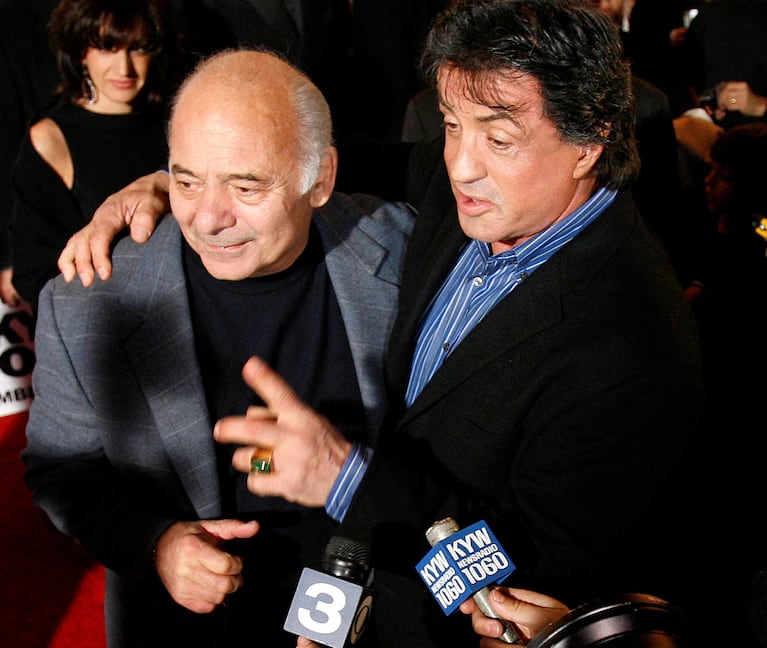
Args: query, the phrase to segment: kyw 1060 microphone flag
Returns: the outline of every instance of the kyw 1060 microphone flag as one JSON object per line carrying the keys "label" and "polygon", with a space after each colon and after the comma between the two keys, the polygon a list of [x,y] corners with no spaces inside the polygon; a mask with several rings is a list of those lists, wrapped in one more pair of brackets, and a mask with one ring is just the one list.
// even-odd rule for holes
{"label": "kyw 1060 microphone flag", "polygon": [[426,532],[426,537],[433,548],[415,568],[446,615],[456,610],[462,602],[472,597],[484,615],[499,620],[506,626],[500,639],[508,643],[515,643],[520,637],[511,622],[500,618],[490,605],[488,596],[490,591],[489,586],[501,581],[515,570],[514,565],[484,521],[478,522],[462,530],[453,518],[448,517],[433,524]]}

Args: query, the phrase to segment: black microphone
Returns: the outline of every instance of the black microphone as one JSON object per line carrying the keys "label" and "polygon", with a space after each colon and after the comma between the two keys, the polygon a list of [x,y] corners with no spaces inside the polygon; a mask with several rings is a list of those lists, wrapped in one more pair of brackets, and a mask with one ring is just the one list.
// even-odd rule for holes
{"label": "black microphone", "polygon": [[372,593],[369,588],[372,577],[372,570],[369,563],[369,548],[365,543],[339,536],[332,536],[321,559],[322,571],[304,568],[283,628],[294,634],[304,636],[331,648],[343,648],[346,644],[356,644],[365,629],[372,607]]}
{"label": "black microphone", "polygon": [[[499,620],[504,626],[504,630],[499,639],[510,644],[519,642],[520,640],[518,633],[512,622],[501,618],[498,614],[492,607],[489,601],[490,588],[486,586],[473,594],[472,597],[483,614],[488,617]],[[426,538],[432,547],[459,531],[460,527],[453,518],[448,517],[434,523],[426,532]]]}
{"label": "black microphone", "polygon": [[339,536],[333,536],[328,543],[321,561],[322,568],[327,573],[359,585],[367,586],[371,571],[369,563],[369,547],[364,543],[351,539]]}

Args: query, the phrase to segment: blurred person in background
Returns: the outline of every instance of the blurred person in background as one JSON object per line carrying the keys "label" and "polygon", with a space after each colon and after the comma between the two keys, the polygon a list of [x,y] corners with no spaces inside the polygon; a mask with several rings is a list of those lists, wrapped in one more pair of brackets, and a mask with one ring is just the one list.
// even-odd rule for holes
{"label": "blurred person in background", "polygon": [[35,308],[39,291],[47,280],[58,273],[56,262],[69,237],[89,221],[96,208],[107,196],[136,177],[165,165],[167,157],[165,126],[167,99],[173,89],[180,59],[175,32],[162,0],[62,0],[53,10],[48,26],[50,42],[55,52],[60,76],[52,105],[42,110],[22,141],[10,174],[14,196],[10,236],[14,285],[19,294]]}
{"label": "blurred person in background", "polygon": [[[767,286],[767,123],[754,123],[735,126],[721,133],[711,146],[708,171],[698,206],[698,281],[687,289],[689,298],[701,309],[705,367],[714,400],[727,406],[726,418],[741,417],[761,398],[762,388],[745,377],[749,373],[742,368],[750,364],[756,372],[766,357],[759,342],[767,328],[767,320],[764,316],[763,300]],[[735,403],[739,406],[729,409]]]}
{"label": "blurred person in background", "polygon": [[763,46],[767,39],[767,2],[763,0],[710,0],[701,4],[688,29],[682,49],[682,79],[687,95],[685,109],[673,120],[680,147],[680,165],[686,192],[694,196],[701,193],[708,168],[711,147],[722,131],[738,124],[767,121],[767,49]]}
{"label": "blurred person in background", "polygon": [[[763,466],[767,441],[761,427],[753,425],[763,413],[765,387],[761,376],[767,361],[765,297],[767,290],[767,125],[764,121],[734,126],[721,132],[711,145],[708,168],[700,198],[696,229],[690,232],[691,245],[697,252],[697,278],[685,291],[697,312],[702,338],[703,364],[708,396],[707,403],[709,436],[707,442],[716,461],[716,481],[736,495],[766,493],[767,489]],[[767,589],[764,585],[767,551],[760,517],[747,508],[727,507],[719,514],[717,524],[732,531],[737,549],[729,554],[723,589],[739,608],[750,611],[752,627],[763,642],[767,640]]]}
{"label": "blurred person in background", "polygon": [[40,107],[49,101],[58,79],[55,57],[49,45],[47,23],[56,0],[0,0],[0,125],[0,232],[0,300],[11,307],[19,306],[21,299],[12,282],[13,271],[8,238],[8,228],[11,218],[13,201],[10,180],[10,170],[27,129]]}
{"label": "blurred person in background", "polygon": [[682,48],[684,81],[690,92],[692,105],[704,104],[715,123],[726,129],[737,124],[765,120],[767,116],[767,49],[763,46],[767,40],[767,2],[763,0],[709,0],[701,5],[697,14],[691,22]]}
{"label": "blurred person in background", "polygon": [[687,270],[686,236],[690,219],[689,212],[685,209],[683,179],[680,173],[678,144],[674,127],[674,113],[667,92],[655,82],[643,77],[637,70],[642,68],[631,57],[632,40],[640,37],[629,24],[634,11],[651,11],[654,0],[590,0],[592,4],[609,16],[620,33],[624,47],[624,55],[631,67],[636,119],[635,125],[641,168],[632,189],[640,211],[664,244],[671,257],[680,279],[685,277]]}
{"label": "blurred person in background", "polygon": [[689,11],[696,0],[602,0],[602,4],[623,5],[623,9],[615,19],[623,24],[622,35],[626,56],[630,60],[633,73],[660,88],[668,97],[672,112],[675,117],[686,107],[687,93],[682,78],[682,48],[687,34]]}
{"label": "blurred person in background", "polygon": [[349,0],[172,0],[177,26],[182,35],[183,46],[195,60],[226,48],[263,47],[278,52],[304,72],[320,88],[330,105],[336,131],[344,128],[340,113],[346,101],[354,101],[354,88],[347,87],[351,37]]}

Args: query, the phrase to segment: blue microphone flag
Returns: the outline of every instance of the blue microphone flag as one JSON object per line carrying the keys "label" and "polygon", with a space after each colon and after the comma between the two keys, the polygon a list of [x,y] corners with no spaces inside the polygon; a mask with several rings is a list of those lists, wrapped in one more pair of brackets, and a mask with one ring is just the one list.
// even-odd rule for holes
{"label": "blue microphone flag", "polygon": [[451,535],[437,542],[415,568],[445,614],[449,615],[458,608],[460,604],[485,587],[500,582],[515,570],[515,566],[484,520],[462,529],[450,530]]}

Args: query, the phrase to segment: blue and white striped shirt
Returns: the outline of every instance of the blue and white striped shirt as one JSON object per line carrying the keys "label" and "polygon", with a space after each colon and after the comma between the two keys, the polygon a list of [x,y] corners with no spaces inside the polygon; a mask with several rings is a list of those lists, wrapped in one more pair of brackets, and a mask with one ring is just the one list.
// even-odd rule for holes
{"label": "blue and white striped shirt", "polygon": [[406,397],[407,407],[411,405],[448,356],[474,327],[506,296],[599,215],[615,199],[616,191],[601,189],[570,215],[510,250],[491,256],[489,244],[472,240],[465,246],[456,263],[429,307],[420,327]]}
{"label": "blue and white striped shirt", "polygon": [[[490,246],[486,243],[472,240],[464,247],[456,263],[429,307],[419,329],[406,398],[407,407],[411,405],[442,364],[444,360],[493,307],[601,214],[614,201],[617,191],[602,188],[570,215],[516,247],[497,255],[490,255]],[[326,512],[338,521],[342,520],[372,455],[370,451],[355,445],[341,470],[326,503]]]}

